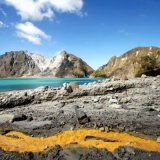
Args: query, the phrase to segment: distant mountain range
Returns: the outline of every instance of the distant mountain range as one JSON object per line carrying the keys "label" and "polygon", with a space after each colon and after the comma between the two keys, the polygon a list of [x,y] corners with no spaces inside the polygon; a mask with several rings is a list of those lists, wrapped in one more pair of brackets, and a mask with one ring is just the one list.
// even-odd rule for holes
{"label": "distant mountain range", "polygon": [[160,75],[160,48],[156,47],[137,47],[127,52],[119,57],[114,56],[110,59],[108,63],[102,66],[91,75],[91,77],[113,77],[120,78],[125,77],[129,78],[138,77],[142,75],[143,74],[150,76],[153,76]]}
{"label": "distant mountain range", "polygon": [[69,54],[65,51],[63,51],[57,55],[50,59],[47,58],[41,55],[32,53],[25,51],[10,51],[12,52],[7,52],[3,55],[0,56],[0,77],[28,77],[32,76],[41,77],[89,77],[92,72],[94,71],[88,64],[78,57],[74,56],[73,54]]}
{"label": "distant mountain range", "polygon": [[85,62],[80,58],[72,54],[69,54],[65,51],[63,51],[57,55],[50,59],[38,54],[31,53],[27,51],[15,51],[7,52],[3,55],[0,55],[0,77],[32,77],[30,76],[37,77],[115,77],[120,78],[125,77],[129,78],[138,77],[144,74],[149,76],[153,76],[160,75],[160,48],[150,46],[152,47],[137,47],[125,53],[119,57],[114,56],[110,59],[108,63],[102,66],[97,70],[95,71]]}

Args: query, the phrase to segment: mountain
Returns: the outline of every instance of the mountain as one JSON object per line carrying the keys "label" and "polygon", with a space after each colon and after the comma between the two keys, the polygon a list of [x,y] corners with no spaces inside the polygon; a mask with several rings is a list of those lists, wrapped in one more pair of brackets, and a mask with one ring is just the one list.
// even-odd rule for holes
{"label": "mountain", "polygon": [[26,51],[25,53],[32,58],[36,65],[37,65],[41,72],[49,66],[50,61],[51,60],[39,54],[37,54],[31,53]]}
{"label": "mountain", "polygon": [[40,72],[40,70],[36,65],[32,58],[26,54],[25,53],[24,51],[14,52],[10,51],[12,52],[7,52],[3,55],[0,56],[0,77],[20,77],[24,75],[28,75],[31,76]]}
{"label": "mountain", "polygon": [[0,55],[0,77],[25,77],[34,76],[43,77],[47,76],[54,77],[89,77],[91,73],[93,73],[94,70],[85,62],[81,59],[72,54],[69,54],[65,51],[63,51],[57,55],[50,59],[38,54],[31,53],[27,51],[10,51],[12,52],[7,52],[3,55]]}
{"label": "mountain", "polygon": [[149,76],[153,76],[160,75],[160,48],[156,47],[137,47],[127,52],[119,57],[113,56],[109,61],[107,64],[102,66],[91,75],[91,77],[115,77],[120,78],[125,77],[129,78],[138,77],[142,75],[143,74],[145,74]]}

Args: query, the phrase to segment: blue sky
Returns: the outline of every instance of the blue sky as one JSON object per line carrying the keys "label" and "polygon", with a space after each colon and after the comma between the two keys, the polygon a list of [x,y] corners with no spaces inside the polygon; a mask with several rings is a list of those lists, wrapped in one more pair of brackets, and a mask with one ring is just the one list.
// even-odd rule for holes
{"label": "blue sky", "polygon": [[115,55],[118,56],[135,47],[140,46],[155,46],[160,47],[160,0],[36,0],[0,0],[0,54],[4,54],[6,51],[27,50],[34,53],[38,53],[50,58],[62,50],[66,50],[68,53],[72,53],[86,61],[89,65],[95,69],[107,63],[110,58]]}

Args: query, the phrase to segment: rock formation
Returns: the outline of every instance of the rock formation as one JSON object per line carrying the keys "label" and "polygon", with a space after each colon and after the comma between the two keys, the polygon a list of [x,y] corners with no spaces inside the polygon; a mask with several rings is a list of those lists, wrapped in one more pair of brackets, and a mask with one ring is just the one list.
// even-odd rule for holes
{"label": "rock formation", "polygon": [[54,57],[50,59],[47,58],[38,54],[30,53],[26,51],[15,51],[17,52],[10,51],[12,52],[7,52],[3,55],[0,56],[0,77],[22,77],[35,76],[40,77],[44,76],[55,77],[88,77],[93,71],[93,70],[88,64],[78,57],[74,56],[73,54],[69,54],[64,51],[63,51]]}
{"label": "rock formation", "polygon": [[93,77],[114,77],[121,78],[125,76],[125,77],[129,78],[138,77],[142,75],[143,74],[145,74],[149,76],[155,76],[160,74],[160,48],[154,47],[137,47],[127,52],[119,57],[113,56],[109,61],[107,64],[102,66],[91,75]]}
{"label": "rock formation", "polygon": [[24,75],[29,75],[31,76],[40,72],[40,70],[36,65],[31,57],[26,54],[22,51],[18,51],[20,52],[7,52],[3,55],[0,56],[0,77],[20,77]]}
{"label": "rock formation", "polygon": [[[36,159],[58,159],[62,160],[79,159],[90,159],[101,160],[105,159],[116,160],[123,160],[128,159],[132,160],[139,159],[152,160],[150,159],[159,160],[160,154],[160,145],[158,144],[160,140],[160,125],[159,121],[160,115],[160,76],[153,77],[143,76],[140,78],[125,80],[116,80],[112,81],[107,79],[103,81],[95,82],[78,86],[76,83],[64,84],[63,87],[56,88],[46,87],[41,87],[31,90],[4,92],[0,92],[0,148],[0,155],[1,159]],[[68,91],[69,86],[72,87],[72,91]],[[129,136],[126,133],[133,134]],[[36,137],[40,137],[39,141]],[[50,144],[54,142],[54,146]],[[109,136],[102,136],[107,134]],[[141,136],[143,140],[139,138]],[[54,135],[56,135],[54,140]]]}

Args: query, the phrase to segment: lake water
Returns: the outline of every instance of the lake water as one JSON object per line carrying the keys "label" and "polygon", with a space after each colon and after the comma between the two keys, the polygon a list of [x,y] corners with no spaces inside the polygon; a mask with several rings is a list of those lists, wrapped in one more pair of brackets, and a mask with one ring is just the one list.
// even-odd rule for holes
{"label": "lake water", "polygon": [[0,78],[0,92],[16,90],[32,89],[36,88],[40,86],[44,86],[59,87],[63,85],[63,83],[67,82],[67,83],[75,81],[79,83],[77,84],[82,84],[96,81],[104,79],[105,78]]}

